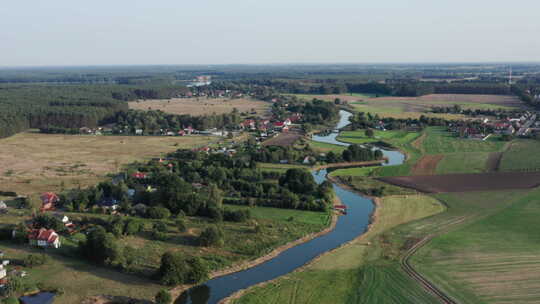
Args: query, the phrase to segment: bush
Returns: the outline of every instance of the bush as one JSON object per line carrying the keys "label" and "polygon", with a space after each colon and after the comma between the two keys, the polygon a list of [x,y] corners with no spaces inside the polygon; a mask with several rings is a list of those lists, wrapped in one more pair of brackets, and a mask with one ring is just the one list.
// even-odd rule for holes
{"label": "bush", "polygon": [[199,237],[198,241],[201,246],[209,247],[210,246],[219,246],[223,245],[223,233],[221,229],[220,229],[216,226],[210,226],[203,231]]}
{"label": "bush", "polygon": [[166,233],[158,231],[153,231],[152,234],[152,238],[155,240],[164,241],[168,239],[168,237]]}
{"label": "bush", "polygon": [[170,294],[167,290],[163,289],[156,294],[155,299],[155,303],[158,304],[170,304],[170,303],[172,300],[172,298]]}
{"label": "bush", "polygon": [[23,262],[26,267],[28,267],[32,268],[32,267],[44,265],[49,259],[49,258],[47,255],[43,254],[38,255],[30,254],[29,255],[25,257]]}
{"label": "bush", "polygon": [[152,207],[148,209],[147,214],[148,217],[154,219],[165,219],[170,217],[171,215],[170,211],[166,208],[160,207]]}
{"label": "bush", "polygon": [[180,218],[176,220],[176,225],[180,233],[181,232],[185,232],[187,229],[187,222],[184,218]]}
{"label": "bush", "polygon": [[158,221],[153,224],[153,230],[160,232],[167,232],[168,228],[166,223],[162,221]]}
{"label": "bush", "polygon": [[224,217],[225,221],[240,222],[244,222],[250,219],[251,219],[251,212],[249,209],[241,210],[236,210],[236,211],[228,209],[224,209]]}

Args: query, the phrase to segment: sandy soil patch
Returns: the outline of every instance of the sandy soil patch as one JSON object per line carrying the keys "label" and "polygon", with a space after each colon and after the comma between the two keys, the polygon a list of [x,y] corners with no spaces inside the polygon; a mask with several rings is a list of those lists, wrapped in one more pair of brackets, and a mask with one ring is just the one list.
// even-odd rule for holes
{"label": "sandy soil patch", "polygon": [[413,166],[412,171],[412,175],[430,175],[435,174],[436,169],[438,164],[444,157],[444,155],[440,154],[436,155],[425,155]]}

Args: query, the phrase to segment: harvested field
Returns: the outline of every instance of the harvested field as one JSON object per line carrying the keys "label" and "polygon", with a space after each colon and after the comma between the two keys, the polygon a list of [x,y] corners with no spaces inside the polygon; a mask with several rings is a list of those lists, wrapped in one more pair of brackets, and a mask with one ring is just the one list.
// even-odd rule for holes
{"label": "harvested field", "polygon": [[439,154],[437,155],[426,155],[424,156],[413,166],[412,171],[412,175],[431,175],[435,174],[436,169],[439,162],[440,161],[444,158],[444,155]]}
{"label": "harvested field", "polygon": [[503,154],[503,152],[492,152],[491,154],[490,152],[486,165],[486,170],[489,172],[494,172],[498,171],[501,161]]}
{"label": "harvested field", "polygon": [[206,115],[214,113],[218,114],[229,113],[235,108],[240,112],[252,113],[252,109],[260,116],[265,116],[269,115],[269,110],[271,103],[259,100],[245,98],[239,99],[217,98],[204,98],[178,98],[167,100],[149,100],[130,102],[129,105],[130,109],[145,110],[160,110],[164,112],[175,114],[187,114],[195,116]]}
{"label": "harvested field", "polygon": [[487,104],[500,105],[514,107],[519,107],[525,105],[516,96],[508,95],[484,95],[462,94],[432,94],[419,97],[419,100],[431,102],[459,102],[476,103]]}
{"label": "harvested field", "polygon": [[526,189],[536,187],[540,185],[540,172],[529,172],[525,173],[517,172],[503,172],[499,173],[465,174],[431,175],[392,177],[384,177],[379,179],[394,185],[415,189],[422,192],[431,193],[456,192],[481,191],[512,189]]}
{"label": "harvested field", "polygon": [[264,147],[265,146],[281,146],[285,147],[293,145],[296,141],[302,137],[302,135],[298,133],[294,132],[289,132],[287,133],[281,133],[277,136],[267,140],[263,142]]}

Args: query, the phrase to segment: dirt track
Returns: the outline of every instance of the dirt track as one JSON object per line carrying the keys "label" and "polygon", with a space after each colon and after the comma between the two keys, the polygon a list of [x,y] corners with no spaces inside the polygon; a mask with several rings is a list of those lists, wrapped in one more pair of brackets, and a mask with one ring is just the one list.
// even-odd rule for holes
{"label": "dirt track", "polygon": [[487,172],[495,172],[499,170],[500,163],[503,155],[503,152],[491,152],[489,156],[486,164],[486,168]]}
{"label": "dirt track", "polygon": [[482,191],[512,189],[526,189],[536,187],[540,185],[540,172],[502,172],[498,173],[466,174],[430,175],[379,178],[379,180],[403,187],[412,188],[419,191],[429,193],[454,192]]}
{"label": "dirt track", "polygon": [[439,162],[440,161],[444,158],[444,155],[440,154],[438,155],[425,155],[413,166],[412,171],[412,175],[431,175],[435,174],[436,169]]}

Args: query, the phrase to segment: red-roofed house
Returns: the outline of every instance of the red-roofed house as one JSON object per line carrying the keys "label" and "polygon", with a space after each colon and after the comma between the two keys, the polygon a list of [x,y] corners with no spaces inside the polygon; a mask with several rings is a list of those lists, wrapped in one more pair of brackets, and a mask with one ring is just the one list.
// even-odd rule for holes
{"label": "red-roofed house", "polygon": [[251,119],[248,119],[241,123],[240,124],[240,128],[245,129],[255,129],[256,124],[255,120]]}
{"label": "red-roofed house", "polygon": [[46,192],[41,195],[42,205],[41,209],[42,211],[53,210],[54,208],[54,204],[59,201],[59,197],[54,193],[50,192]]}
{"label": "red-roofed house", "polygon": [[41,247],[49,247],[58,248],[61,246],[60,239],[59,235],[55,231],[51,229],[48,230],[44,228],[36,229],[32,230],[28,236],[29,241],[30,245],[33,245]]}
{"label": "red-roofed house", "polygon": [[280,129],[284,127],[286,125],[282,122],[275,122],[273,125],[274,127]]}

